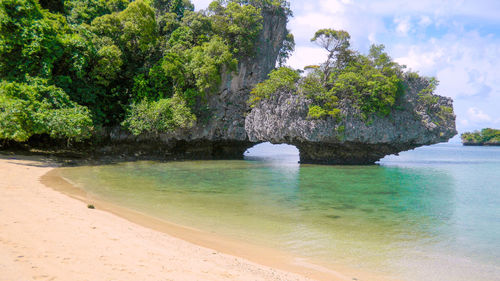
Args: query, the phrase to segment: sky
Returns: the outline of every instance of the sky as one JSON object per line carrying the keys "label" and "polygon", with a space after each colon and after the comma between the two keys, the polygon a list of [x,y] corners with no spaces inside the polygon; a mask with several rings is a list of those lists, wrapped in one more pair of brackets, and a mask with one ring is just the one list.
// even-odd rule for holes
{"label": "sky", "polygon": [[[309,41],[317,29],[325,28],[342,29],[350,33],[352,48],[366,54],[371,44],[384,44],[389,55],[396,61],[425,76],[435,76],[441,82],[436,90],[437,94],[453,98],[457,129],[461,133],[488,127],[500,129],[500,0],[421,0],[417,1],[389,0],[290,0],[291,6],[294,16],[289,22],[288,27],[295,36],[296,50],[288,62],[291,67],[302,68],[307,65],[318,64],[326,60],[326,52]],[[197,10],[206,8],[212,0],[192,0]]]}

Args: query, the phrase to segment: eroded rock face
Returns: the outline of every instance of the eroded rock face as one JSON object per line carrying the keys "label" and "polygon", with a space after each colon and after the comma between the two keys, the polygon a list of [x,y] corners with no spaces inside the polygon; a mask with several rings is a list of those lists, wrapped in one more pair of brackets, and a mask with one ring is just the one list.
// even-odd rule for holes
{"label": "eroded rock face", "polygon": [[457,133],[455,127],[455,117],[452,113],[444,111],[443,107],[452,108],[452,99],[438,96],[437,103],[427,105],[419,100],[419,92],[427,86],[427,80],[411,78],[406,81],[408,87],[406,93],[398,102],[398,107],[387,117],[374,116],[367,120],[363,119],[358,109],[344,101],[339,104],[343,117],[341,121],[334,120],[330,117],[323,120],[315,120],[307,117],[308,108],[312,101],[296,93],[284,92],[276,93],[266,100],[261,101],[246,117],[245,128],[250,141],[255,142],[269,141],[273,143],[285,143],[294,145],[300,150],[300,163],[341,164],[372,164],[386,155],[394,154],[421,146],[447,141]]}
{"label": "eroded rock face", "polygon": [[255,56],[239,60],[238,71],[232,73],[228,72],[224,74],[218,92],[209,96],[207,116],[200,118],[195,126],[188,130],[181,130],[172,133],[157,135],[144,134],[136,137],[124,129],[118,128],[109,129],[99,133],[102,140],[100,145],[96,145],[95,155],[121,155],[125,158],[140,158],[141,155],[148,159],[152,158],[169,159],[242,159],[245,150],[256,144],[248,140],[245,128],[245,116],[249,109],[247,102],[251,89],[258,83],[266,79],[268,74],[275,66],[278,55],[287,34],[287,18],[285,14],[270,10],[263,10],[263,26],[256,49]]}
{"label": "eroded rock face", "polygon": [[345,102],[341,102],[340,108],[344,117],[340,122],[329,118],[322,120],[307,119],[308,110],[311,100],[294,93],[278,92],[251,110],[247,103],[251,89],[258,83],[266,79],[269,72],[274,68],[277,57],[287,33],[286,27],[287,19],[285,15],[271,11],[263,11],[264,22],[254,58],[240,59],[237,73],[227,73],[223,75],[219,91],[208,98],[209,115],[204,118],[199,118],[196,125],[188,130],[180,130],[169,134],[135,136],[121,128],[107,129],[98,134],[96,143],[92,148],[97,157],[106,156],[120,156],[125,159],[241,159],[246,149],[260,142],[284,143],[294,145],[299,149],[301,163],[342,164],[372,164],[386,155],[393,154],[420,146],[446,141],[456,135],[454,113],[444,114],[440,107],[452,107],[452,102],[450,98],[439,97],[437,104],[425,105],[419,101],[418,93],[428,85],[424,79],[407,80],[408,91],[398,104],[399,109],[394,111],[389,117],[374,117],[368,122],[360,117],[360,111]]}

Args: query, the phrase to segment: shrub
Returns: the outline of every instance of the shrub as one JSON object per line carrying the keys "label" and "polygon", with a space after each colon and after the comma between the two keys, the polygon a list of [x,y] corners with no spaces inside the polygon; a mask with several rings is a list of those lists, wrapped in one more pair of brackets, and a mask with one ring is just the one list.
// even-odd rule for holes
{"label": "shrub", "polygon": [[90,137],[93,128],[89,110],[85,107],[78,105],[70,100],[68,95],[61,89],[55,86],[50,86],[46,84],[47,80],[30,78],[28,83],[8,82],[5,81],[0,84],[0,139],[8,139],[16,141],[27,141],[32,135],[39,134],[48,134],[54,138],[60,138],[79,141]]}
{"label": "shrub", "polygon": [[280,90],[285,91],[295,91],[297,88],[296,84],[300,77],[299,73],[295,70],[288,67],[281,67],[274,70],[269,74],[269,78],[263,82],[259,83],[252,89],[249,102],[254,107],[261,99],[265,98],[269,98],[271,94],[275,93]]}
{"label": "shrub", "polygon": [[132,105],[128,115],[124,122],[122,124],[130,130],[135,136],[143,133],[152,133],[157,134],[175,131],[176,129],[191,128],[194,124],[196,120],[195,116],[186,105],[185,101],[175,94],[172,98],[162,99],[152,102],[145,100]]}

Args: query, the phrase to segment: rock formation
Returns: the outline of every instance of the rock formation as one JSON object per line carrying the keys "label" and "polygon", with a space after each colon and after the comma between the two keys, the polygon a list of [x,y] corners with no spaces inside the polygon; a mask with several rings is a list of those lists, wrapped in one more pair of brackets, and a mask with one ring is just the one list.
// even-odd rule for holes
{"label": "rock formation", "polygon": [[120,128],[101,132],[102,138],[93,153],[99,156],[106,155],[138,158],[179,159],[241,159],[245,150],[260,142],[283,143],[294,145],[300,150],[300,163],[345,164],[372,164],[386,155],[393,154],[425,145],[446,141],[456,135],[454,114],[442,115],[441,107],[452,107],[452,102],[450,98],[439,97],[438,102],[429,106],[424,106],[419,100],[418,92],[427,86],[425,79],[407,79],[408,90],[398,103],[399,109],[394,111],[389,117],[374,116],[370,121],[363,120],[357,110],[348,104],[341,105],[343,119],[340,123],[332,119],[312,120],[307,118],[308,107],[311,101],[304,97],[290,92],[278,92],[251,110],[247,103],[251,89],[258,83],[264,80],[273,68],[287,32],[286,28],[287,18],[282,14],[264,10],[263,30],[260,36],[255,57],[240,60],[237,72],[223,75],[219,93],[209,97],[210,115],[205,118],[199,118],[194,128],[161,135],[148,135],[134,136]]}
{"label": "rock formation", "polygon": [[286,15],[269,8],[262,11],[264,20],[263,27],[257,44],[255,57],[240,59],[237,72],[223,74],[218,93],[210,96],[208,101],[209,115],[198,119],[197,124],[189,130],[180,130],[174,133],[163,134],[158,136],[145,134],[136,137],[120,127],[100,132],[100,140],[96,150],[92,152],[97,156],[107,155],[112,156],[118,155],[149,158],[172,159],[242,159],[244,152],[256,143],[249,141],[245,128],[245,116],[249,109],[247,102],[251,89],[258,83],[266,79],[268,74],[275,66],[278,55],[287,34],[286,24],[288,20]]}
{"label": "rock formation", "polygon": [[307,118],[308,108],[312,101],[296,93],[284,92],[278,92],[262,102],[251,111],[246,118],[245,127],[250,141],[255,142],[268,141],[274,143],[285,143],[294,145],[300,150],[300,163],[341,164],[372,164],[386,155],[394,154],[421,146],[447,141],[457,133],[455,129],[455,115],[443,113],[442,107],[452,108],[452,99],[438,96],[437,103],[425,106],[419,99],[419,92],[427,86],[427,81],[421,78],[417,79],[406,79],[407,89],[405,94],[398,102],[398,107],[388,117],[373,116],[371,120],[364,120],[357,108],[345,103],[340,105],[342,117],[341,121],[334,120],[330,117],[324,120],[315,120]]}

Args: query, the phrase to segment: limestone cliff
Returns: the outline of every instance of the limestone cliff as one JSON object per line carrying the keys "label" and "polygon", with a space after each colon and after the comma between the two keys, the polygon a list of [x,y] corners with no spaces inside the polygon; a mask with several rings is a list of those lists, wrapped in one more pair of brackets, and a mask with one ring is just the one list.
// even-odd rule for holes
{"label": "limestone cliff", "polygon": [[345,164],[372,164],[386,155],[392,154],[422,146],[446,141],[457,133],[455,129],[455,117],[452,112],[452,99],[438,96],[436,103],[426,104],[419,95],[420,91],[428,86],[427,80],[420,78],[405,78],[406,92],[397,102],[396,108],[388,117],[373,116],[368,120],[362,118],[358,108],[341,101],[340,105],[342,120],[334,120],[330,117],[323,120],[308,119],[308,108],[312,101],[297,93],[285,92],[278,92],[260,103],[247,115],[245,127],[250,141],[255,142],[269,141],[273,143],[286,143],[294,145],[300,150],[300,163]]}
{"label": "limestone cliff", "polygon": [[[419,92],[427,86],[426,79],[406,78],[407,92],[398,102],[397,108],[387,117],[372,116],[368,121],[360,117],[359,110],[347,103],[340,103],[343,118],[340,122],[332,119],[314,120],[306,118],[311,101],[300,95],[288,92],[278,92],[252,109],[247,104],[251,89],[258,83],[264,80],[275,65],[277,57],[287,34],[287,16],[272,10],[263,10],[264,21],[254,57],[240,59],[237,72],[224,74],[218,92],[208,96],[208,114],[199,119],[193,128],[164,134],[135,136],[121,128],[102,130],[92,145],[90,153],[99,157],[106,156],[138,159],[142,158],[173,159],[241,159],[245,150],[260,142],[285,143],[295,145],[300,151],[301,163],[348,164],[371,164],[386,155],[391,154],[421,146],[445,141],[455,135],[455,118],[451,110],[452,102],[449,98],[439,97],[435,104],[426,104],[419,100]],[[450,111],[442,111],[447,107]]]}
{"label": "limestone cliff", "polygon": [[251,89],[258,83],[265,80],[270,71],[275,67],[278,55],[287,34],[287,15],[276,10],[277,8],[267,8],[262,10],[263,20],[263,27],[257,43],[255,56],[239,60],[237,72],[226,72],[222,77],[222,81],[218,92],[209,96],[208,105],[208,115],[198,119],[197,124],[189,130],[182,130],[172,133],[157,135],[145,135],[135,136],[121,128],[108,129],[100,132],[100,140],[94,153],[98,156],[105,155],[118,155],[149,158],[172,159],[194,158],[199,159],[241,159],[245,150],[254,145],[248,138],[245,128],[245,116],[249,109],[247,102]]}

